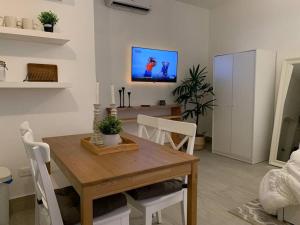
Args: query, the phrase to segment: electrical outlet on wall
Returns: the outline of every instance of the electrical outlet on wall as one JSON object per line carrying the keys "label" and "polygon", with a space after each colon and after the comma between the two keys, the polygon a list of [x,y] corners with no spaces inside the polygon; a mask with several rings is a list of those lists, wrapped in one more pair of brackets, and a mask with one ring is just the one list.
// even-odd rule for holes
{"label": "electrical outlet on wall", "polygon": [[18,171],[19,178],[20,177],[27,177],[32,175],[31,172],[30,168],[28,167],[23,167],[22,169],[21,167]]}

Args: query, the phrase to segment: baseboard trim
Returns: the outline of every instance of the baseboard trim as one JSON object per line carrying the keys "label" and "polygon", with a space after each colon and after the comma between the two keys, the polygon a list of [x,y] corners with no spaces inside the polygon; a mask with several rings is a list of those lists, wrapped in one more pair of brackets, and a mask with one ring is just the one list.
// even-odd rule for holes
{"label": "baseboard trim", "polygon": [[227,154],[220,152],[212,150],[212,153],[215,154],[228,158],[236,160],[242,162],[247,163],[253,165],[253,164],[250,160],[240,157],[236,156],[232,154]]}

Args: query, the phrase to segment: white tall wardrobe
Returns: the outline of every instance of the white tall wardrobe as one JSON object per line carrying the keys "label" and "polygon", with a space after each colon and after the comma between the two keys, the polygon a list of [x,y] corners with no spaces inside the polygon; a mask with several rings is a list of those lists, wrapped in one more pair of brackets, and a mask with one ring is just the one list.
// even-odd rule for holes
{"label": "white tall wardrobe", "polygon": [[213,112],[213,142],[212,147],[213,153],[216,153],[253,164],[268,160],[270,148],[274,111],[275,89],[275,82],[276,54],[265,50],[254,50],[233,54],[219,55],[214,58],[213,68],[214,70],[214,88],[216,101],[216,105]]}

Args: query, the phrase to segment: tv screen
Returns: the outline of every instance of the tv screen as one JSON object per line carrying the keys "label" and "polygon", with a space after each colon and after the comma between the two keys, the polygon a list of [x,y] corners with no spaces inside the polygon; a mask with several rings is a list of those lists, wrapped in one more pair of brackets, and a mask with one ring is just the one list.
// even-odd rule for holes
{"label": "tv screen", "polygon": [[178,55],[178,51],[172,51],[153,49],[144,48],[136,47],[132,47],[132,81],[151,82],[177,82],[177,73]]}

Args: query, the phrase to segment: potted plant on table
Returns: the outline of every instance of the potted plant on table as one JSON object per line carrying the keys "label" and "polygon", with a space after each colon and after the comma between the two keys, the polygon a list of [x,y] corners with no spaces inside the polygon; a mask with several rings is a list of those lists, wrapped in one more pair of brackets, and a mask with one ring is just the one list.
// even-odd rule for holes
{"label": "potted plant on table", "polygon": [[103,135],[103,139],[104,145],[109,146],[116,145],[122,142],[122,140],[119,134],[121,132],[122,128],[122,124],[120,120],[113,116],[109,116],[104,119],[104,120],[100,122],[99,127],[99,128]]}
{"label": "potted plant on table", "polygon": [[[175,96],[177,104],[183,104],[184,110],[182,115],[185,120],[189,118],[193,119],[198,127],[200,116],[204,116],[208,111],[213,109],[215,99],[213,98],[214,94],[212,85],[206,81],[207,67],[200,68],[200,64],[189,69],[189,74],[173,92],[173,96]],[[195,149],[199,149],[200,150],[204,148],[205,142],[205,133],[199,133],[197,129],[195,145]]]}
{"label": "potted plant on table", "polygon": [[44,31],[47,32],[52,32],[54,31],[54,27],[57,23],[59,20],[58,16],[53,12],[50,10],[51,11],[47,11],[41,12],[38,18],[43,25],[44,27]]}

